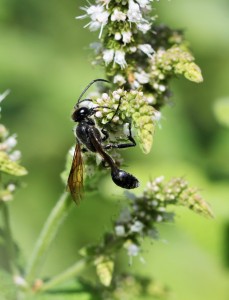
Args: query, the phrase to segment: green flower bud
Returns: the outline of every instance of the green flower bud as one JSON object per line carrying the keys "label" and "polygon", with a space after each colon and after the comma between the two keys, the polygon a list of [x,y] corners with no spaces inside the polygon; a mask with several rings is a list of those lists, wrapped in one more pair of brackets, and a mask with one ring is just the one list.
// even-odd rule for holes
{"label": "green flower bud", "polygon": [[16,176],[22,176],[27,174],[27,170],[22,166],[20,165],[16,162],[11,160],[9,156],[4,152],[0,151],[0,171]]}

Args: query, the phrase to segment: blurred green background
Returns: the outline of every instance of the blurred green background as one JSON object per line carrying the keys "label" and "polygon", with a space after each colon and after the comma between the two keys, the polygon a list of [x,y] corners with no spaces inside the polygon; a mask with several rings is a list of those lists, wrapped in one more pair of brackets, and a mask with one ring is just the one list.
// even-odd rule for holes
{"label": "blurred green background", "polygon": [[[168,1],[162,0],[154,4],[155,12],[159,16],[158,21],[174,28],[181,28],[185,30],[197,62],[203,71],[204,83],[198,85],[182,79],[174,80],[172,84],[174,106],[163,108],[163,120],[155,135],[154,146],[150,155],[143,155],[138,148],[122,152],[127,156],[128,170],[137,176],[141,182],[141,187],[135,193],[140,193],[150,177],[165,175],[168,180],[174,176],[185,176],[191,185],[199,187],[204,198],[210,203],[215,214],[215,220],[207,220],[184,209],[177,209],[176,225],[165,225],[160,228],[162,240],[153,244],[146,242],[143,255],[147,263],[143,265],[136,259],[131,269],[128,266],[128,259],[125,255],[122,261],[123,267],[155,278],[171,286],[174,299],[191,300],[216,299],[229,300],[229,129],[218,120],[213,108],[219,99],[229,97],[229,0],[178,0]],[[66,154],[74,142],[70,114],[80,92],[93,79],[103,77],[103,70],[91,67],[89,44],[98,39],[98,33],[93,34],[82,28],[88,21],[77,21],[74,17],[83,13],[79,7],[87,5],[86,1],[72,0],[66,1],[0,0],[0,93],[9,88],[11,92],[2,105],[2,121],[12,132],[18,134],[18,148],[23,152],[22,163],[29,171],[29,175],[24,178],[25,187],[18,191],[15,200],[10,205],[13,231],[25,257],[30,255],[37,236],[49,212],[64,189],[59,176],[64,167]],[[112,194],[121,194],[122,190],[115,186],[108,176],[100,185],[98,195],[89,198],[72,211],[53,246],[42,271],[44,276],[55,274],[73,263],[78,257],[78,249],[88,243],[99,241],[104,231],[110,227],[111,220],[119,213],[120,204]]]}

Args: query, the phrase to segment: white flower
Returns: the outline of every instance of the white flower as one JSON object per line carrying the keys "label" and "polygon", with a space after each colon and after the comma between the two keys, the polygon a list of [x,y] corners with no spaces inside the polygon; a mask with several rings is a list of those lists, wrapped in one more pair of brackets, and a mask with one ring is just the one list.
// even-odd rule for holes
{"label": "white flower", "polygon": [[156,100],[154,96],[152,95],[148,95],[150,96],[146,96],[146,101],[150,104],[155,104],[156,102]]}
{"label": "white flower", "polygon": [[106,49],[108,50],[104,50],[103,53],[103,59],[106,65],[107,65],[113,60],[114,54],[114,50],[112,49]]}
{"label": "white flower", "polygon": [[116,50],[115,53],[114,62],[120,65],[122,69],[126,67],[127,65],[125,58],[125,52],[120,50]]}
{"label": "white flower", "polygon": [[115,40],[120,40],[122,37],[121,33],[117,32],[116,34],[115,32]]}
{"label": "white flower", "polygon": [[130,22],[134,22],[137,23],[143,20],[139,5],[132,0],[129,0],[129,7],[127,13],[128,18]]}
{"label": "white flower", "polygon": [[124,236],[125,234],[125,229],[123,225],[119,225],[115,226],[115,232],[117,236]]}
{"label": "white flower", "polygon": [[98,30],[101,26],[101,24],[97,21],[91,21],[91,22],[84,26],[84,28],[88,27],[89,25],[89,30],[93,32],[94,31]]}
{"label": "white flower", "polygon": [[152,55],[155,51],[154,50],[151,46],[150,44],[140,44],[142,45],[138,45],[138,47],[141,51],[147,55],[147,56],[152,57]]}
{"label": "white flower", "polygon": [[119,74],[118,74],[114,77],[113,82],[114,83],[118,83],[120,85],[124,85],[126,82],[125,78],[121,75]]}
{"label": "white flower", "polygon": [[8,183],[7,190],[11,192],[15,191],[16,187],[15,184],[11,183],[9,185]]}
{"label": "white flower", "polygon": [[109,99],[109,95],[107,93],[103,93],[102,95],[102,99],[105,100],[105,101]]}
{"label": "white flower", "polygon": [[87,14],[90,15],[92,20],[96,20],[98,15],[104,11],[104,10],[103,6],[99,5],[93,5],[83,10],[86,10]]}
{"label": "white flower", "polygon": [[149,4],[151,0],[136,0],[136,1],[139,5],[139,6],[143,8],[149,5]]}
{"label": "white flower", "polygon": [[160,86],[159,84],[159,89],[162,93],[163,92],[166,90],[166,86],[161,84]]}
{"label": "white flower", "polygon": [[131,87],[135,89],[141,88],[140,87],[140,83],[136,80],[135,80],[131,83]]}
{"label": "white flower", "polygon": [[150,78],[150,75],[145,72],[146,71],[141,70],[141,72],[135,72],[134,75],[136,79],[139,83],[144,84],[148,83]]}
{"label": "white flower", "polygon": [[130,256],[137,256],[139,252],[139,247],[138,246],[134,244],[130,244],[127,249],[129,257]]}
{"label": "white flower", "polygon": [[9,158],[13,161],[18,161],[21,157],[21,152],[18,150],[16,150],[12,152],[9,156]]}
{"label": "white flower", "polygon": [[122,32],[123,40],[124,44],[132,42],[131,41],[131,39],[132,33],[129,31],[125,32]]}
{"label": "white flower", "polygon": [[137,220],[136,222],[135,220],[135,223],[131,225],[130,231],[133,232],[141,232],[144,226],[145,225],[141,222]]}
{"label": "white flower", "polygon": [[146,23],[137,23],[137,28],[142,32],[145,34],[149,29],[150,31],[151,26],[151,24],[149,23],[144,22]]}
{"label": "white flower", "polygon": [[4,144],[5,146],[8,151],[15,147],[17,143],[16,134],[13,135],[7,138],[4,142]]}
{"label": "white flower", "polygon": [[91,19],[91,21],[86,25],[83,27],[88,27],[89,25],[89,29],[92,31],[94,31],[100,28],[100,31],[99,38],[101,37],[103,28],[107,23],[108,22],[109,12],[105,10],[104,11],[104,6],[100,5],[91,5],[93,6],[82,8],[82,9],[86,11],[87,14],[77,17],[75,18],[78,19],[86,18],[88,15]]}
{"label": "white flower", "polygon": [[111,16],[111,21],[125,21],[126,17],[126,14],[121,11],[117,9],[114,9],[114,11],[112,15]]}
{"label": "white flower", "polygon": [[103,115],[101,111],[97,111],[95,114],[95,117],[98,118],[102,118],[103,116]]}
{"label": "white flower", "polygon": [[138,49],[134,46],[130,47],[129,50],[133,53],[135,53],[137,50]]}

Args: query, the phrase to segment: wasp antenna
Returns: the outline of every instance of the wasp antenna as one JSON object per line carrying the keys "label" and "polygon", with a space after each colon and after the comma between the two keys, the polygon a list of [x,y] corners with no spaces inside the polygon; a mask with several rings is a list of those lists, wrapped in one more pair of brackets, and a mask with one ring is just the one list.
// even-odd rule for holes
{"label": "wasp antenna", "polygon": [[80,95],[78,99],[77,104],[78,104],[84,94],[91,86],[92,85],[96,82],[98,82],[98,81],[110,83],[110,82],[104,79],[96,79],[92,81],[91,81],[83,91]]}
{"label": "wasp antenna", "polygon": [[92,99],[84,99],[79,101],[78,101],[76,105],[75,104],[74,109],[77,109],[79,104],[86,101],[88,102],[92,102]]}

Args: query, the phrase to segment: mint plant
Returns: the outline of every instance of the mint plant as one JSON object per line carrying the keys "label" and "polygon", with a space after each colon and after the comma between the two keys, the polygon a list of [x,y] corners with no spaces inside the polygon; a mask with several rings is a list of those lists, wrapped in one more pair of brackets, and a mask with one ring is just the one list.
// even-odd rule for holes
{"label": "mint plant", "polygon": [[[20,154],[13,149],[16,144],[15,135],[10,136],[4,125],[0,125],[0,164],[1,176],[0,207],[3,218],[0,227],[0,248],[4,255],[4,261],[0,261],[1,270],[0,277],[0,294],[3,299],[79,299],[142,299],[169,299],[168,288],[151,279],[130,273],[130,269],[121,274],[115,269],[118,253],[124,249],[131,265],[134,258],[143,259],[142,248],[142,238],[158,239],[157,224],[173,222],[175,218],[174,206],[184,206],[196,213],[208,217],[214,216],[209,206],[199,194],[198,189],[189,187],[188,182],[182,178],[174,178],[167,181],[161,176],[149,181],[142,194],[137,196],[134,192],[124,192],[126,204],[112,225],[112,229],[104,234],[102,241],[93,245],[87,245],[79,249],[82,259],[52,278],[41,278],[40,269],[61,225],[72,209],[77,213],[77,209],[65,188],[73,153],[72,149],[68,152],[66,166],[61,176],[64,183],[64,191],[45,223],[30,258],[22,264],[18,258],[18,249],[13,239],[10,228],[7,201],[12,200],[14,191],[17,186],[14,179],[3,180],[4,173],[16,178],[27,173],[18,162]],[[76,19],[90,19],[85,26],[91,31],[98,31],[98,41],[91,45],[94,52],[93,65],[100,65],[104,70],[104,78],[111,83],[98,86],[97,91],[89,94],[88,106],[100,107],[95,115],[96,127],[108,130],[111,140],[117,140],[127,135],[127,129],[130,123],[138,145],[145,155],[151,151],[153,143],[153,136],[162,115],[161,109],[171,102],[170,80],[180,75],[190,80],[198,83],[203,81],[200,69],[196,63],[181,30],[175,30],[156,22],[157,17],[152,15],[153,0],[96,0],[94,4],[82,7],[84,14]],[[95,191],[101,178],[110,171],[103,167],[101,160],[92,153],[87,152],[83,154],[84,166],[84,179],[85,199],[88,192]],[[85,281],[81,275],[83,270],[90,266],[94,268],[95,283]],[[114,149],[109,152],[118,165],[125,163],[119,150]],[[117,108],[121,98],[121,104],[114,118],[112,110]],[[71,293],[72,288],[75,292]]]}

